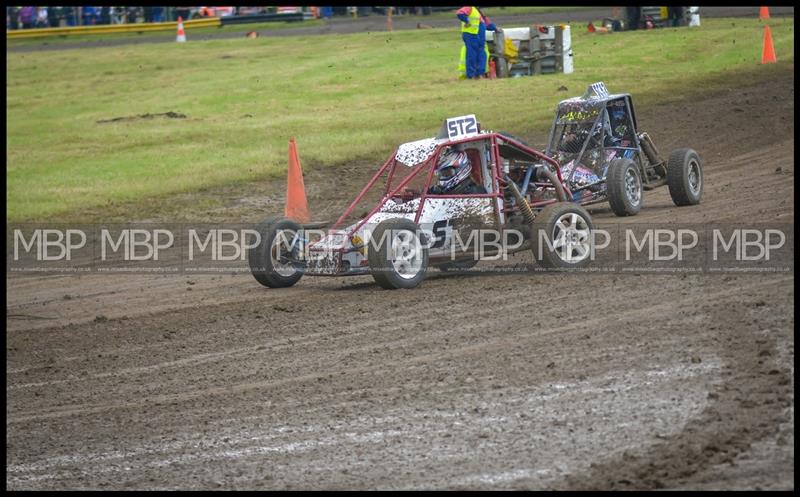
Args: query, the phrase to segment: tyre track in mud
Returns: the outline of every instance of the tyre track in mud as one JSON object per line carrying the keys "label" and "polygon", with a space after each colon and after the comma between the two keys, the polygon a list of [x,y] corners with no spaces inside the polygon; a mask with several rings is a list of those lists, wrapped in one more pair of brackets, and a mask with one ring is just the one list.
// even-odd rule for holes
{"label": "tyre track in mud", "polygon": [[[340,369],[276,379],[271,381],[237,384],[192,391],[158,395],[133,402],[124,402],[105,405],[69,406],[50,413],[39,409],[10,416],[8,420],[10,424],[41,419],[79,414],[90,414],[117,408],[135,408],[152,403],[167,403],[173,401],[185,401],[203,397],[243,392],[263,388],[270,389],[297,382],[308,382],[333,375],[344,374],[363,374],[382,369],[381,356],[368,367]],[[471,331],[481,331],[483,319],[491,319],[493,315],[523,311],[530,303],[526,301],[511,303],[506,302],[506,297],[485,300],[487,310],[473,314],[474,322],[461,325],[456,335],[448,331],[419,330],[425,337],[414,336],[394,339],[364,346],[341,344],[343,351],[338,348],[329,357],[333,363],[349,363],[348,358],[357,358],[378,349],[401,349],[405,345],[415,345],[433,349],[447,334],[448,340],[468,339]],[[593,319],[577,315],[578,322],[522,334],[512,332],[513,335],[431,354],[401,360],[397,366],[431,363],[459,356],[483,353],[512,346],[518,341],[551,334],[575,331],[579,328],[592,328],[605,322],[608,318],[604,316]],[[146,373],[162,368],[188,366],[227,359],[241,360],[242,355],[258,354],[259,350],[280,351],[274,343],[214,353],[196,355],[166,363],[119,369],[93,375],[79,373],[79,378],[10,386],[7,391],[51,385],[71,381],[85,385],[92,380]],[[622,322],[644,317],[648,313],[668,310],[676,305],[688,303],[695,297],[691,296],[677,302],[670,302],[625,312],[621,309],[608,309],[620,312],[615,317]],[[317,346],[330,351],[330,347],[313,339],[307,340],[301,335],[295,340],[288,339],[279,341],[285,344],[290,341],[296,346]],[[392,336],[397,332],[411,331],[408,322],[400,325],[375,327]],[[353,333],[348,330],[345,339],[359,343],[361,338],[377,339],[369,332]],[[737,287],[708,295],[717,298],[732,295],[740,291]],[[792,281],[784,278],[766,282],[768,286]],[[461,306],[456,312],[462,313],[475,303],[471,302]],[[288,361],[294,370],[299,368],[299,358]],[[98,392],[109,386],[102,383],[89,390]],[[558,302],[544,301],[543,305],[554,305]],[[324,333],[316,333],[313,338],[323,337]],[[376,323],[395,320],[389,319],[370,323]],[[315,369],[317,365],[311,364],[308,369]],[[588,295],[580,295],[576,298],[588,298]],[[330,309],[331,314],[336,315],[336,310]],[[218,371],[221,377],[225,371]]]}
{"label": "tyre track in mud", "polygon": [[[398,400],[402,401],[408,390],[414,393],[414,402],[433,404],[439,399],[453,397],[453,390],[472,391],[484,389],[501,392],[505,389],[512,388],[524,388],[527,381],[535,380],[550,368],[542,365],[547,360],[559,363],[563,361],[569,361],[569,351],[563,348],[576,340],[588,340],[584,346],[572,352],[580,354],[586,354],[586,360],[578,362],[585,368],[564,367],[568,371],[582,371],[582,375],[592,378],[603,376],[602,371],[609,372],[603,368],[594,368],[588,364],[599,358],[605,358],[619,363],[621,357],[630,356],[631,351],[646,356],[654,353],[653,357],[638,357],[634,363],[645,360],[648,367],[655,367],[659,362],[672,354],[671,347],[666,347],[667,352],[660,354],[654,350],[641,350],[637,351],[638,345],[630,345],[628,351],[618,345],[610,348],[601,341],[600,351],[591,352],[594,347],[587,348],[591,342],[592,338],[579,338],[573,335],[585,335],[586,332],[580,324],[569,326],[565,330],[549,329],[538,332],[528,333],[528,338],[535,342],[535,347],[529,347],[526,354],[535,349],[538,354],[532,356],[537,358],[545,350],[545,358],[539,363],[523,368],[518,367],[513,371],[502,371],[498,365],[506,362],[515,363],[521,359],[509,350],[523,345],[526,340],[520,340],[519,332],[509,337],[504,335],[496,340],[499,351],[511,361],[499,361],[497,357],[492,357],[491,342],[486,350],[481,350],[485,344],[479,344],[463,347],[468,353],[466,358],[457,354],[436,352],[429,358],[417,354],[406,360],[396,354],[391,354],[384,359],[388,360],[395,359],[378,377],[371,373],[380,372],[380,367],[370,369],[358,368],[342,371],[331,371],[329,376],[334,376],[332,391],[326,394],[322,392],[315,396],[284,405],[288,412],[302,411],[308,405],[316,407],[330,403],[330,400],[338,397],[337,392],[351,398],[350,402],[345,401],[343,405],[354,404],[360,402],[366,402],[359,396],[360,392],[376,391],[370,393],[369,397],[372,401],[380,404],[379,413],[384,407],[388,408],[397,405]],[[146,431],[145,426],[152,426],[152,421],[138,411],[156,411],[149,416],[154,416],[161,430],[181,432],[180,426],[184,424],[191,426],[202,426],[202,418],[208,419],[209,415],[207,408],[213,405],[238,405],[237,415],[241,415],[240,408],[248,409],[247,395],[242,398],[239,394],[248,392],[236,392],[235,386],[230,393],[230,397],[225,402],[209,400],[204,403],[204,397],[195,398],[186,405],[182,402],[183,407],[181,419],[174,419],[171,415],[162,420],[169,409],[150,404],[148,409],[141,409],[142,405],[137,405],[131,414],[123,416],[115,414],[114,419],[121,417],[126,420],[127,429],[136,432],[136,426],[143,425],[140,429]],[[447,376],[454,375],[453,370],[460,370],[467,358],[473,372],[474,382],[470,383],[461,375],[451,381],[445,382],[442,388],[432,388],[426,386],[427,380],[420,381],[420,378],[433,378],[437,376],[436,371]],[[313,349],[306,351],[297,351],[284,361],[293,368],[304,369],[302,362],[297,362],[296,355],[307,356],[308,367],[314,368],[314,358],[319,356],[321,352],[337,350],[348,345],[344,344],[331,344],[327,347],[321,346],[321,350]],[[95,413],[87,412],[80,419],[74,420],[71,424],[76,427],[87,424],[92,427],[93,435],[102,437],[105,430],[98,426],[92,426],[95,421]],[[283,405],[282,395],[291,395],[296,389],[287,384],[284,388],[278,387],[279,391],[269,396],[271,405]],[[604,319],[608,322],[613,322],[615,328],[625,328],[629,320],[615,314],[613,307]],[[650,348],[663,344],[658,341],[673,341],[669,330],[675,326],[662,326],[660,332],[664,333],[660,338],[655,336],[647,336],[651,340],[655,339]],[[426,369],[420,372],[408,368],[407,364],[416,362],[442,364],[432,371]],[[739,286],[750,292],[756,291],[759,286],[768,287],[781,284],[780,280],[766,282],[752,282],[757,284]],[[655,319],[669,315],[673,306],[666,304],[653,306],[651,314],[659,311],[664,314],[654,314]],[[330,409],[322,408],[322,413],[312,417],[318,421],[334,417],[337,410],[335,403]],[[713,302],[726,302],[730,300],[729,294],[740,294],[729,289],[720,293]],[[398,386],[402,385],[399,393],[385,392],[381,386],[387,382]],[[638,326],[630,325],[627,334],[632,334],[630,343],[635,343],[635,335],[642,333]],[[573,339],[560,343],[550,343],[553,334],[564,335]],[[444,344],[433,344],[428,346],[424,342],[417,344],[416,349],[423,348],[423,350],[440,349]],[[559,382],[571,379],[580,384],[580,375],[576,378],[569,378],[572,374],[565,376],[556,374]],[[460,337],[454,336],[451,340],[461,343],[467,340],[476,338],[474,332],[471,336]],[[641,312],[633,312],[633,323],[641,322]],[[714,356],[709,352],[702,353],[707,362],[713,362]],[[671,316],[671,323],[679,324],[686,318]],[[45,427],[53,420],[39,420],[35,425]],[[495,376],[488,378],[479,372],[492,371]],[[513,322],[503,323],[518,328],[522,328],[519,324]],[[117,428],[112,423],[111,430],[106,436],[110,436]],[[505,483],[519,485],[524,484],[513,480]],[[13,427],[16,421],[12,416],[9,420]],[[172,474],[166,481],[173,481],[176,475]],[[299,380],[295,377],[289,377],[290,383]],[[557,321],[556,315],[544,316]],[[598,327],[603,330],[609,330],[607,325]],[[347,442],[336,438],[337,444]],[[489,354],[486,358],[473,357]],[[493,388],[493,385],[502,385],[502,388]],[[309,378],[298,378],[302,381],[313,379]],[[281,419],[280,414],[273,414],[276,418]],[[635,290],[631,289],[627,293],[634,294]],[[683,300],[691,300],[691,294]],[[686,356],[681,362],[689,362]],[[386,333],[393,334],[393,329]],[[716,295],[708,295],[710,299]],[[256,389],[264,385],[256,385]],[[215,392],[225,396],[223,392]],[[673,286],[675,281],[669,281]],[[255,400],[250,396],[250,402]],[[165,406],[167,399],[157,399],[165,401]],[[99,418],[108,418],[106,415]],[[616,364],[616,369],[621,366]],[[200,404],[195,407],[196,402]],[[163,422],[169,420],[168,424]],[[627,363],[623,358],[622,362]]]}
{"label": "tyre track in mud", "polygon": [[[794,272],[788,274],[573,274],[433,275],[412,292],[379,291],[370,278],[303,280],[294,288],[277,291],[258,288],[248,275],[196,276],[187,294],[187,277],[134,276],[130,278],[7,277],[7,312],[57,317],[62,321],[7,321],[7,489],[108,488],[262,488],[267,489],[546,488],[793,488],[793,376]],[[768,87],[747,87],[709,96],[702,116],[670,103],[640,114],[639,119],[664,152],[687,143],[699,150],[706,166],[706,196],[698,207],[674,208],[665,189],[647,192],[641,214],[622,223],[703,223],[741,220],[793,222],[793,76],[785,76]],[[745,116],[766,132],[759,138],[736,128],[724,108],[750,98]],[[618,220],[603,207],[592,208],[597,221]],[[507,264],[527,264],[531,258],[520,254]],[[734,131],[715,142],[719,127]],[[110,318],[93,322],[96,313]]]}
{"label": "tyre track in mud", "polygon": [[[722,342],[722,357],[724,364],[721,376],[722,382],[707,394],[713,401],[681,431],[646,451],[638,450],[626,451],[621,458],[594,464],[587,474],[569,477],[557,488],[610,490],[631,489],[659,489],[669,487],[698,488],[697,484],[706,484],[708,488],[718,488],[726,484],[726,479],[739,479],[737,459],[755,443],[784,430],[793,438],[793,369],[768,359],[777,354],[778,347],[789,347],[793,357],[793,314],[778,321],[782,326],[777,330],[764,329],[756,324],[776,322],[756,307],[748,309],[762,315],[759,320],[747,319],[746,326],[730,327],[731,336]],[[716,322],[724,322],[723,315],[742,314],[738,302],[720,302],[715,305],[701,307]],[[755,481],[760,489],[777,489],[786,487],[768,478]],[[793,456],[783,449],[784,460],[777,460],[783,471],[791,470]],[[713,471],[708,469],[721,465],[726,467]],[[743,349],[758,353],[742,354]],[[785,439],[777,445],[788,446]]]}

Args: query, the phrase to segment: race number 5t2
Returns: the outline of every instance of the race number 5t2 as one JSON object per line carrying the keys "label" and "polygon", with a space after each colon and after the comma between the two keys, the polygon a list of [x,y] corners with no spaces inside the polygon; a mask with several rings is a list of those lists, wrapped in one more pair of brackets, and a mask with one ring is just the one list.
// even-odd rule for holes
{"label": "race number 5t2", "polygon": [[468,115],[466,116],[455,117],[447,119],[447,130],[449,139],[462,138],[478,134],[477,121],[475,115]]}

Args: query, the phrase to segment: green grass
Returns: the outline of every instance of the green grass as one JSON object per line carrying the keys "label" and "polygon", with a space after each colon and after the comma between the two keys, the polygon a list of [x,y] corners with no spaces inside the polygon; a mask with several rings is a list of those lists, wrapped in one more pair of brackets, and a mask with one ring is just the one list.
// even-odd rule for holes
{"label": "green grass", "polygon": [[[573,25],[574,73],[489,81],[459,81],[456,69],[461,41],[455,28],[323,36],[219,40],[181,44],[149,44],[89,49],[7,54],[7,222],[79,216],[82,208],[129,202],[147,203],[171,194],[285,175],[288,138],[296,137],[304,168],[330,166],[356,159],[382,160],[401,142],[434,135],[444,117],[475,113],[486,128],[525,133],[547,129],[557,101],[582,93],[587,84],[601,79],[615,92],[632,92],[638,108],[704,90],[725,87],[730,79],[793,68],[793,19],[770,19],[779,64],[760,66],[763,24],[751,19],[703,19],[702,28],[677,28],[598,35],[587,35],[584,25]],[[187,114],[187,119],[160,118],[97,124],[97,120],[169,111]],[[570,91],[558,92],[562,84]]]}

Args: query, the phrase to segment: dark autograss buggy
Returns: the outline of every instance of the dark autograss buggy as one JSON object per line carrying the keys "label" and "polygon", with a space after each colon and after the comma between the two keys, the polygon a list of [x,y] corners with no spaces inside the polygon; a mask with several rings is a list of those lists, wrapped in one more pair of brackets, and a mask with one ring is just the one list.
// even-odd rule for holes
{"label": "dark autograss buggy", "polygon": [[679,206],[699,204],[703,189],[703,172],[700,157],[693,149],[683,148],[672,151],[666,161],[662,159],[648,134],[638,130],[631,94],[609,94],[603,82],[591,84],[583,96],[561,101],[558,105],[545,153],[557,161],[575,202],[585,205],[608,201],[613,212],[619,216],[637,215],[643,204],[643,191],[667,185],[673,202]]}

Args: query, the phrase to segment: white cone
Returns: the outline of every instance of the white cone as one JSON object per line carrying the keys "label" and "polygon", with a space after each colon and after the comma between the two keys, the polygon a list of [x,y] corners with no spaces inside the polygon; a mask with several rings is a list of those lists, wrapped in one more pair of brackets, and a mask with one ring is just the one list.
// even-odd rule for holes
{"label": "white cone", "polygon": [[183,24],[182,18],[179,18],[178,23],[176,42],[186,42],[186,37]]}

